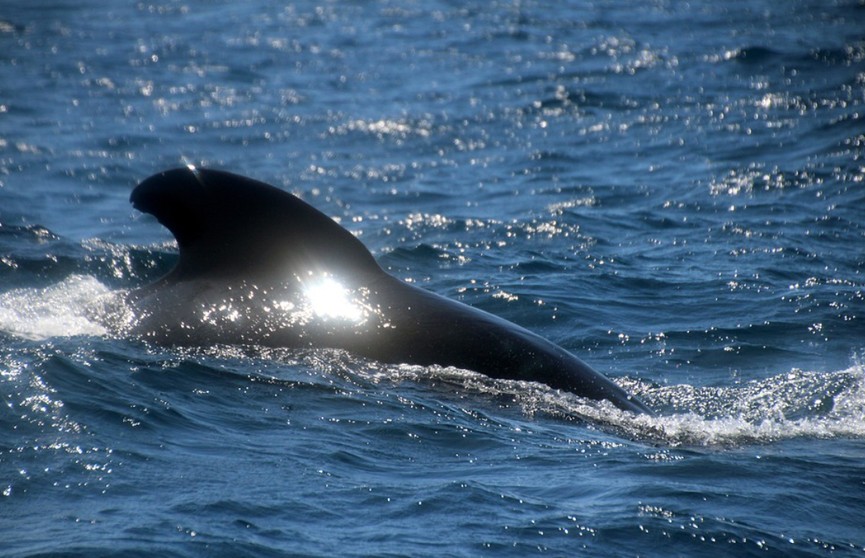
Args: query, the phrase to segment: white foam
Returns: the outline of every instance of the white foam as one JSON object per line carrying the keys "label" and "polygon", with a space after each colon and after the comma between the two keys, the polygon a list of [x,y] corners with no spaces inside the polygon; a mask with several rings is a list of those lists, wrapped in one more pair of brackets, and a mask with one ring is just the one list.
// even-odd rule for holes
{"label": "white foam", "polygon": [[639,433],[672,445],[735,445],[772,442],[801,438],[865,438],[865,366],[856,364],[847,369],[834,372],[808,372],[797,369],[762,380],[729,387],[702,388],[686,385],[651,388],[641,395],[649,402],[669,408],[671,400],[675,409],[655,417],[637,417],[629,421],[616,421],[621,428],[634,434]]}
{"label": "white foam", "polygon": [[456,385],[457,389],[500,397],[504,395],[519,406],[529,416],[543,415],[585,421],[602,429],[636,440],[670,446],[737,446],[806,438],[865,438],[865,366],[856,364],[847,369],[833,372],[821,372],[794,370],[761,380],[720,387],[698,387],[687,384],[664,386],[625,380],[621,382],[627,391],[634,393],[656,411],[657,416],[637,415],[619,410],[610,402],[589,400],[536,383],[494,379],[475,373],[451,368],[408,366],[386,366],[380,369],[365,367],[366,374],[352,367],[353,372],[371,380],[428,382],[433,381]]}
{"label": "white foam", "polygon": [[0,293],[0,332],[31,340],[41,340],[57,337],[84,336],[103,336],[107,334],[105,327],[96,320],[98,309],[104,305],[106,300],[114,295],[113,291],[93,277],[81,275],[71,275],[61,282],[44,288],[22,288]]}
{"label": "white foam", "polygon": [[591,401],[535,383],[495,380],[473,373],[449,369],[400,367],[402,379],[419,379],[431,373],[439,380],[450,380],[475,391],[509,396],[529,415],[546,415],[582,420],[629,438],[670,446],[736,446],[805,438],[865,438],[865,366],[856,364],[847,369],[833,372],[810,372],[796,369],[765,379],[724,387],[697,387],[686,384],[660,387],[636,382],[624,382],[627,390],[635,393],[657,412],[657,416],[635,415],[622,411],[605,401]]}

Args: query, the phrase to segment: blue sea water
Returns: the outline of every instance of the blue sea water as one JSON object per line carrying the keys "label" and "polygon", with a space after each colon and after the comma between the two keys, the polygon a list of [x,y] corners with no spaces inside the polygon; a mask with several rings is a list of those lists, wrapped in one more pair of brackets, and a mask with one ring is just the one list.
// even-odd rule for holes
{"label": "blue sea water", "polygon": [[[776,556],[862,555],[865,549],[865,6],[861,1],[587,2],[100,2],[4,2],[0,14],[0,555],[415,556],[419,555]],[[560,344],[644,399],[658,416],[638,417],[541,386],[496,380],[453,369],[385,365],[333,350],[288,351],[251,347],[162,348],[108,334],[95,317],[110,294],[146,284],[172,268],[177,252],[167,231],[129,206],[130,189],[153,172],[188,164],[221,168],[275,184],[302,197],[354,232],[393,275],[521,324]]]}

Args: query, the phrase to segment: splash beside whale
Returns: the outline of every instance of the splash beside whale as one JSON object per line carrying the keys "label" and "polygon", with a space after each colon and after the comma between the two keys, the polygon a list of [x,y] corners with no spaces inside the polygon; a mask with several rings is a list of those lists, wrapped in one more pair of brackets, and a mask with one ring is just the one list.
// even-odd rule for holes
{"label": "splash beside whale", "polygon": [[264,183],[227,172],[207,169],[181,168],[153,175],[134,188],[130,199],[136,209],[154,216],[175,235],[180,253],[176,267],[161,280],[130,293],[129,300],[138,315],[131,332],[156,343],[186,345],[222,343],[291,347],[320,347],[337,348],[387,363],[452,366],[499,378],[539,382],[595,400],[608,400],[620,409],[636,413],[652,413],[642,402],[565,350],[527,330],[494,315],[404,283],[385,272],[359,240],[327,216],[291,194]]}

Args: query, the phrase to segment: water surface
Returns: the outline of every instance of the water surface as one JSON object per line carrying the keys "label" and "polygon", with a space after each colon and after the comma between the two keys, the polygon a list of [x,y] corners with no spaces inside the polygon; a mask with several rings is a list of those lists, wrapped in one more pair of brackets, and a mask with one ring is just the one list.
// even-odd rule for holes
{"label": "water surface", "polygon": [[[750,1],[712,3],[495,3],[61,2],[6,6],[0,13],[0,517],[4,556],[162,553],[173,555],[574,555],[846,555],[865,551],[865,368],[865,279],[865,93],[865,10],[860,2]],[[327,349],[300,352],[249,347],[157,348],[107,334],[93,317],[108,295],[148,283],[171,269],[177,254],[168,232],[127,204],[131,188],[154,172],[188,164],[226,169],[281,186],[331,215],[360,238],[391,274],[499,315],[556,341],[646,401],[659,416],[639,418],[538,385],[491,380],[465,371],[381,364]]]}

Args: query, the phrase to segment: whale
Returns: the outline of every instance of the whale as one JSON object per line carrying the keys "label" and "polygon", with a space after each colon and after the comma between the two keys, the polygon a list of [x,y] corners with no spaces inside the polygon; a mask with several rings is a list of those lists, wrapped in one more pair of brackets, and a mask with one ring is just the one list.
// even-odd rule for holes
{"label": "whale", "polygon": [[177,263],[166,275],[127,294],[128,302],[134,313],[127,331],[143,340],[161,345],[192,346],[235,344],[271,347],[338,349],[387,364],[452,367],[476,372],[492,378],[536,382],[592,400],[607,400],[620,410],[638,414],[653,413],[643,402],[563,348],[503,318],[405,282],[387,273],[357,237],[305,201],[275,186],[226,171],[190,166],[160,172],[140,182],[129,198],[135,210],[151,215],[174,235],[179,251]]}

